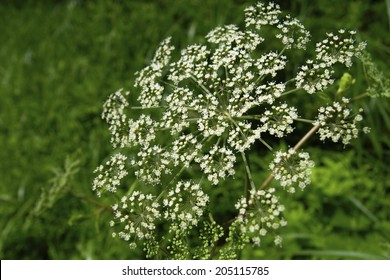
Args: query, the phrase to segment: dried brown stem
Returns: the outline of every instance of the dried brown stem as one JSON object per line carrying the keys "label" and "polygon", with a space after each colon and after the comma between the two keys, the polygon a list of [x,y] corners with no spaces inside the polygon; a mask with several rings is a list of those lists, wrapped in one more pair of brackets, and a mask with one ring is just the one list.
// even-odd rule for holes
{"label": "dried brown stem", "polygon": [[[309,138],[319,129],[320,125],[318,124],[314,126],[300,139],[300,141],[294,146],[293,150],[298,151]],[[273,173],[272,172],[262,184],[259,188],[259,189],[263,189],[272,181],[274,177]]]}

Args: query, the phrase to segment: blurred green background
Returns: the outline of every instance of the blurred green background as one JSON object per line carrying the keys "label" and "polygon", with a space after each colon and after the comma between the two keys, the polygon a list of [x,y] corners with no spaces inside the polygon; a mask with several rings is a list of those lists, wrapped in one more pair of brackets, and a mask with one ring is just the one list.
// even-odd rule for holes
{"label": "blurred green background", "polygon": [[[111,216],[104,200],[97,200],[91,190],[92,172],[111,152],[107,127],[100,118],[103,103],[108,94],[120,88],[130,88],[134,80],[134,73],[148,62],[159,42],[171,35],[177,50],[189,44],[200,41],[211,28],[224,24],[242,24],[244,8],[258,1],[228,0],[184,0],[48,1],[10,1],[0,0],[0,255],[1,259],[136,259],[143,258],[142,252],[129,250],[126,243],[111,237],[108,222]],[[307,148],[316,163],[311,186],[293,196],[280,193],[286,208],[287,227],[283,229],[284,245],[279,249],[268,243],[258,249],[247,248],[241,258],[260,259],[385,259],[390,258],[390,112],[389,99],[363,99],[366,112],[365,125],[372,128],[371,134],[362,137],[347,148],[337,145],[325,145],[312,139]],[[313,35],[313,42],[321,40],[327,32],[345,28],[358,29],[360,38],[368,42],[368,49],[379,68],[388,74],[390,66],[390,1],[386,0],[315,0],[277,1],[283,9],[300,18]],[[358,81],[352,89],[358,96],[363,90],[363,70],[357,70],[354,76]],[[251,157],[254,170],[265,168],[270,158]]]}

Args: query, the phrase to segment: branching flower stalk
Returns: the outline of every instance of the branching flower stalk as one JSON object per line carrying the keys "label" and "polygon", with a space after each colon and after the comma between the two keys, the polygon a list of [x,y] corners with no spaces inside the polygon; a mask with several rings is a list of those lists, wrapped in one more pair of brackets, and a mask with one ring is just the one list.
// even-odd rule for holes
{"label": "branching flower stalk", "polygon": [[[148,258],[199,259],[219,258],[224,259],[238,258],[243,248],[249,244],[258,246],[269,237],[280,247],[283,240],[278,230],[288,224],[283,216],[284,206],[280,204],[277,193],[285,190],[292,193],[298,188],[302,190],[310,184],[310,176],[314,163],[308,152],[299,150],[309,138],[317,133],[322,141],[329,140],[347,145],[360,134],[361,111],[353,113],[344,89],[350,79],[344,78],[335,95],[334,83],[342,73],[337,69],[351,67],[355,58],[361,58],[366,43],[356,41],[354,31],[341,30],[327,34],[325,39],[315,45],[315,55],[300,66],[296,74],[287,78],[288,57],[305,49],[310,40],[310,34],[299,20],[281,11],[276,3],[259,3],[245,9],[245,26],[243,30],[234,25],[218,26],[205,36],[207,43],[188,46],[181,51],[178,59],[171,62],[171,55],[174,50],[170,38],[163,40],[149,65],[136,73],[135,88],[140,105],[130,106],[128,99],[129,92],[121,89],[112,94],[104,104],[102,118],[108,123],[111,134],[111,143],[115,151],[109,160],[95,170],[96,176],[92,187],[98,196],[113,193],[122,197],[112,206],[114,217],[110,223],[114,230],[113,235],[127,241],[131,249],[142,245]],[[274,158],[269,164],[270,175],[261,185],[255,180],[248,162],[249,155],[262,148],[274,154]],[[302,109],[292,96],[315,95],[319,93],[331,95],[333,101],[318,108],[317,116],[312,119],[302,119],[299,114]],[[226,193],[232,193],[228,186],[243,173],[247,181],[230,206],[226,205],[224,214],[214,207],[219,203],[215,188],[223,188]],[[298,120],[313,126],[295,146],[286,151],[275,148],[295,130]],[[278,40],[281,48],[271,51],[264,51],[267,40]],[[274,178],[279,183],[266,189]],[[226,221],[220,221],[220,216],[226,216]],[[137,184],[131,183],[136,176]],[[235,217],[227,213],[236,212]]]}
{"label": "branching flower stalk", "polygon": [[[320,127],[320,126],[321,125],[317,124],[311,128],[299,141],[293,148],[293,152],[297,152],[311,136],[313,136]],[[273,180],[274,176],[274,175],[272,172],[267,178],[261,185],[259,188],[259,189],[263,189]]]}

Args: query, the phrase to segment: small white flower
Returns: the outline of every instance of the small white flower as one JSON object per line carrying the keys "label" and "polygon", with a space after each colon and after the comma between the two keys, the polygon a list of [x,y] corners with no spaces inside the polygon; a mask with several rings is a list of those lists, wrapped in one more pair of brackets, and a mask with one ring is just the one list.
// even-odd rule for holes
{"label": "small white flower", "polygon": [[[120,203],[116,205],[118,209],[115,216],[117,227],[121,227],[120,231],[112,236],[117,236],[126,241],[133,240],[129,243],[131,248],[136,248],[136,241],[145,239],[149,241],[154,241],[155,237],[155,223],[159,220],[161,216],[159,207],[159,203],[156,202],[154,195],[146,195],[140,192],[136,191],[129,196],[122,199]],[[111,221],[109,225],[113,226],[115,225],[115,221]]]}
{"label": "small white flower", "polygon": [[[341,141],[345,145],[349,144],[351,140],[358,137],[359,132],[358,125],[363,119],[362,114],[351,115],[351,111],[345,106],[349,103],[349,99],[343,98],[341,103],[336,101],[331,106],[321,107],[318,111],[319,113],[316,120],[314,124],[321,125],[317,133],[320,135],[320,140],[330,139],[334,142],[338,142]],[[367,132],[367,128],[363,128],[363,132]]]}
{"label": "small white flower", "polygon": [[174,47],[170,45],[171,38],[169,37],[161,42],[159,47],[156,52],[154,57],[149,65],[140,71],[136,73],[137,77],[135,81],[135,86],[140,88],[141,90],[138,100],[142,105],[144,107],[151,107],[158,106],[161,100],[164,88],[164,87],[157,82],[157,79],[161,78],[163,70],[168,64],[170,59],[171,53]]}
{"label": "small white flower", "polygon": [[125,165],[127,158],[126,156],[120,153],[117,153],[110,158],[104,165],[100,165],[99,167],[95,169],[94,173],[98,173],[93,182],[92,190],[96,191],[97,195],[100,196],[102,192],[108,191],[109,192],[116,192],[117,188],[120,184],[122,179],[127,176],[128,172],[125,167]]}
{"label": "small white flower", "polygon": [[289,107],[286,103],[276,106],[272,106],[271,110],[266,110],[260,120],[263,124],[264,130],[268,131],[269,134],[274,135],[281,138],[290,133],[295,129],[291,126],[295,119],[298,118],[297,109],[293,107]]}
{"label": "small white flower", "polygon": [[316,60],[324,62],[329,65],[332,65],[338,62],[343,64],[349,68],[352,64],[352,58],[360,56],[366,45],[366,43],[361,43],[357,44],[353,36],[357,32],[353,31],[346,32],[344,29],[340,29],[337,36],[332,33],[327,33],[328,38],[325,39],[321,42],[317,43],[316,48],[316,54],[317,52]]}
{"label": "small white flower", "polygon": [[[176,60],[170,61],[173,48],[170,37],[161,42],[150,63],[136,74],[135,86],[139,93],[138,100],[141,106],[130,107],[127,98],[129,93],[120,90],[110,95],[104,105],[102,117],[109,125],[112,147],[121,150],[95,170],[96,175],[92,187],[99,197],[104,192],[116,192],[130,170],[141,182],[131,187],[131,193],[112,206],[113,218],[109,225],[121,228],[112,235],[129,242],[131,248],[135,248],[137,240],[143,240],[148,257],[156,255],[162,242],[156,239],[158,224],[162,220],[169,223],[169,236],[173,236],[168,250],[174,257],[179,255],[175,252],[188,250],[183,239],[193,235],[190,231],[199,225],[209,203],[209,197],[199,185],[182,179],[198,171],[207,185],[220,185],[228,176],[234,176],[237,162],[247,164],[246,154],[258,141],[272,151],[272,146],[268,141],[269,136],[283,138],[295,130],[295,121],[306,121],[299,118],[298,109],[290,104],[289,94],[305,91],[310,94],[326,91],[335,81],[336,64],[350,67],[355,57],[360,57],[366,43],[357,43],[353,31],[342,30],[332,33],[316,45],[315,57],[307,60],[292,77],[285,71],[292,49],[305,49],[311,35],[299,20],[283,13],[276,3],[259,3],[245,9],[245,28],[234,25],[224,25],[213,29],[206,36],[203,44],[194,44],[182,49]],[[238,214],[230,228],[228,241],[241,250],[249,241],[259,246],[263,237],[275,232],[288,223],[282,216],[284,208],[274,194],[275,189],[257,190],[251,180],[252,189],[235,204]],[[359,134],[358,124],[363,118],[361,112],[355,113],[347,107],[349,99],[343,98],[319,109],[314,124],[319,127],[318,132],[321,139],[347,144]],[[275,179],[289,192],[294,193],[297,187],[304,189],[310,182],[310,176],[314,163],[306,152],[289,151],[278,151],[269,166]],[[278,39],[280,46],[271,51],[262,43],[271,35]],[[153,193],[158,193],[157,197],[132,188],[154,186]],[[274,238],[275,245],[280,246],[283,239],[278,234]],[[247,177],[251,179],[250,168],[246,164]],[[233,234],[238,234],[241,239],[236,241]],[[363,128],[363,132],[368,133],[369,128]],[[235,256],[230,252],[225,256]]]}
{"label": "small white flower", "polygon": [[207,205],[209,200],[209,196],[202,190],[199,184],[194,184],[189,181],[179,181],[174,188],[174,191],[168,192],[167,197],[163,200],[163,204],[166,208],[164,212],[164,218],[168,220],[173,222],[174,227],[181,225],[182,230],[190,228],[197,225],[199,220],[202,216],[205,208]]}
{"label": "small white flower", "polygon": [[261,237],[267,236],[268,231],[274,231],[286,225],[286,221],[281,217],[284,207],[278,203],[278,198],[273,194],[276,190],[272,188],[267,190],[259,190],[251,189],[249,200],[243,197],[239,199],[235,206],[239,213],[235,221],[232,225],[233,228],[239,226],[241,233],[249,237],[254,245],[259,246],[261,241]]}
{"label": "small white flower", "polygon": [[209,152],[201,157],[197,157],[195,160],[200,164],[200,167],[207,176],[207,178],[212,184],[216,185],[219,183],[220,179],[224,179],[228,176],[232,176],[235,174],[234,165],[236,161],[236,157],[233,152],[233,151],[224,146],[213,145]]}
{"label": "small white flower", "polygon": [[129,104],[125,97],[129,95],[129,92],[123,93],[121,89],[110,95],[106,101],[103,106],[102,118],[109,124],[109,129],[111,133],[111,143],[114,148],[118,147],[123,147],[128,145],[128,119],[125,113],[125,109]]}
{"label": "small white flower", "polygon": [[275,179],[279,181],[282,187],[287,188],[287,191],[293,193],[295,192],[295,187],[297,184],[299,188],[304,189],[311,182],[310,178],[311,170],[314,166],[314,162],[310,158],[308,152],[301,152],[297,153],[292,147],[286,152],[278,151],[275,155],[274,160],[270,163],[269,167],[273,174]]}

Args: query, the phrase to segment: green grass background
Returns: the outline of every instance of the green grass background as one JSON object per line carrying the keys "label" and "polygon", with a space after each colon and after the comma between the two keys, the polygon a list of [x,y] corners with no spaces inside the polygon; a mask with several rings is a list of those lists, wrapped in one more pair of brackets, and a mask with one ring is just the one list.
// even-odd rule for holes
{"label": "green grass background", "polygon": [[[143,259],[143,251],[130,251],[125,242],[111,238],[108,222],[111,214],[105,210],[110,201],[97,200],[91,189],[94,168],[110,154],[109,133],[100,116],[102,105],[108,94],[120,88],[130,88],[134,80],[134,73],[148,62],[159,42],[168,36],[172,36],[176,49],[201,40],[212,27],[224,24],[242,24],[243,9],[257,1],[229,0],[165,0],[143,1],[139,0],[93,1],[14,1],[0,0],[0,259]],[[242,258],[261,259],[390,259],[390,108],[389,99],[364,99],[363,105],[367,113],[365,122],[373,131],[346,148],[336,145],[325,145],[312,139],[307,148],[316,163],[311,186],[293,196],[281,193],[289,225],[283,230],[284,244],[281,249],[268,244],[258,249],[249,248],[242,253]],[[368,49],[377,65],[387,74],[390,69],[390,0],[356,0],[352,1],[324,0],[276,1],[293,15],[298,16],[312,33],[314,42],[322,39],[327,31],[349,28],[358,30],[360,38],[368,42]],[[252,167],[260,173],[270,158],[251,156]],[[358,70],[353,74],[358,81],[352,90],[358,94],[363,91],[363,72]]]}

